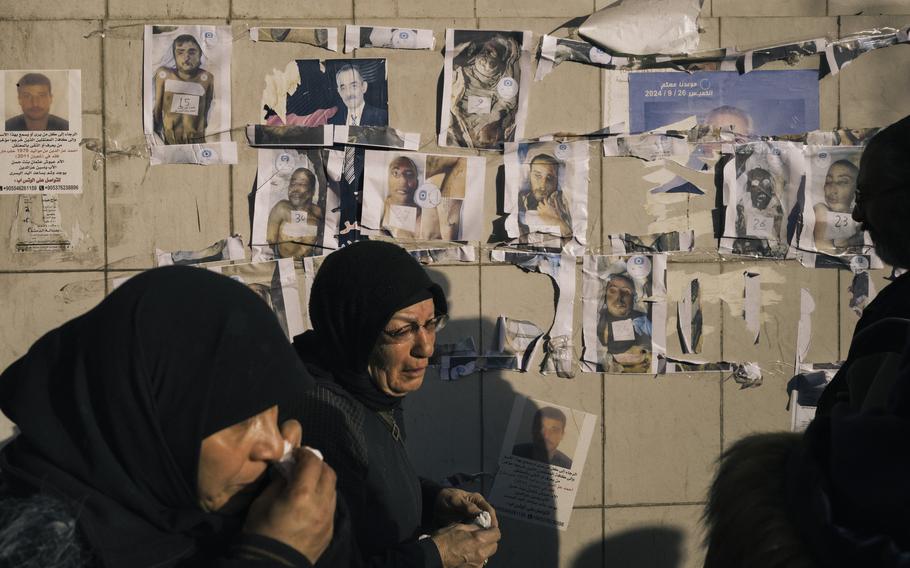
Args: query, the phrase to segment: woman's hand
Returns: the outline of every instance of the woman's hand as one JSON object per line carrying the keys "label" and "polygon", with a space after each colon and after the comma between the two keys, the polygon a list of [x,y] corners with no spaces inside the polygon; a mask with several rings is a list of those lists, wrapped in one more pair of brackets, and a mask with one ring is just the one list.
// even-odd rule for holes
{"label": "woman's hand", "polygon": [[484,529],[472,524],[453,524],[438,531],[431,537],[439,552],[443,568],[461,568],[466,567],[479,568],[485,565],[487,560],[496,552],[501,535],[499,529],[495,526],[489,529]]}
{"label": "woman's hand", "polygon": [[298,447],[293,450],[296,462],[289,480],[275,479],[251,505],[243,531],[269,537],[293,547],[309,559],[314,564],[330,544],[333,534],[333,523],[336,504],[336,476],[334,470],[309,450]]}
{"label": "woman's hand", "polygon": [[457,488],[444,488],[439,492],[434,505],[434,520],[440,525],[445,525],[453,523],[472,523],[475,517],[483,511],[489,512],[491,519],[491,527],[498,528],[498,522],[494,508],[488,503],[480,493],[471,493]]}

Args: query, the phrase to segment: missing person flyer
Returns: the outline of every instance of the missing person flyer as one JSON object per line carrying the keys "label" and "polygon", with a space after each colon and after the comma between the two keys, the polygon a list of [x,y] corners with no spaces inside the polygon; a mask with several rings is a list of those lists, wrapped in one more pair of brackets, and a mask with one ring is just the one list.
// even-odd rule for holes
{"label": "missing person flyer", "polygon": [[81,193],[83,160],[80,145],[82,138],[81,109],[81,70],[0,70],[0,108],[4,112],[0,137],[0,194]]}
{"label": "missing person flyer", "polygon": [[567,530],[596,422],[596,415],[519,395],[514,402],[499,460],[499,468],[490,495],[490,501],[496,508],[498,515],[522,520],[535,524]]}

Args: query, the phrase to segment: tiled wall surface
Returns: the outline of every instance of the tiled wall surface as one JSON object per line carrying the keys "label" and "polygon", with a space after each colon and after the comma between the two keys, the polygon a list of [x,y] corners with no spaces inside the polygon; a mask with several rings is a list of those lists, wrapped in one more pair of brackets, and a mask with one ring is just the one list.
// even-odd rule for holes
{"label": "tiled wall surface", "polygon": [[[490,567],[699,566],[702,558],[700,516],[716,458],[727,445],[750,432],[788,428],[785,387],[793,369],[800,288],[808,288],[817,302],[809,360],[830,361],[844,356],[856,318],[847,305],[849,274],[803,268],[794,263],[722,261],[711,252],[710,217],[714,194],[712,175],[691,178],[709,193],[704,197],[647,198],[643,164],[633,159],[604,159],[592,148],[589,244],[600,251],[609,232],[646,233],[653,222],[643,203],[683,215],[685,224],[699,231],[698,254],[675,257],[668,269],[671,291],[694,276],[713,284],[705,302],[705,358],[759,362],[765,373],[762,387],[743,390],[717,373],[664,376],[580,374],[573,381],[532,373],[483,373],[443,384],[433,374],[407,403],[411,453],[422,474],[438,478],[453,472],[494,471],[512,401],[517,392],[593,413],[599,418],[570,526],[560,533],[505,519],[501,548]],[[81,68],[84,136],[108,151],[104,160],[84,150],[84,194],[60,197],[63,222],[82,236],[76,249],[68,253],[24,255],[11,250],[18,198],[0,196],[0,369],[8,365],[46,331],[93,306],[109,291],[111,278],[154,266],[153,250],[199,249],[235,231],[249,238],[248,194],[255,175],[256,153],[237,135],[240,162],[235,166],[148,166],[147,159],[117,152],[142,142],[141,104],[142,26],[152,22],[231,24],[234,34],[232,77],[233,125],[256,122],[264,74],[294,58],[341,57],[309,46],[251,43],[245,31],[252,25],[404,24],[435,29],[439,47],[446,27],[524,29],[544,34],[572,18],[607,4],[607,0],[288,0],[280,3],[261,0],[101,0],[28,2],[0,0],[0,61],[4,68]],[[702,13],[703,47],[750,46],[910,24],[910,0],[706,0]],[[486,348],[499,313],[530,320],[546,329],[553,317],[553,287],[546,276],[481,262],[434,267],[429,272],[448,291],[454,323],[442,333],[441,342],[471,335]],[[910,46],[898,46],[863,56],[840,74],[820,81],[822,128],[882,126],[910,113],[910,73]],[[567,62],[532,88],[526,136],[558,131],[585,132],[601,127],[601,71]],[[361,55],[388,57],[391,123],[433,140],[442,54],[434,52],[368,51]],[[720,300],[723,286],[736,281],[745,269],[762,273],[763,322],[760,342],[752,345],[736,307]],[[488,155],[486,219],[492,223],[496,208],[494,184],[502,156]],[[667,322],[669,351],[679,355],[673,302]],[[580,300],[576,306],[576,349],[580,354]],[[0,433],[5,438],[11,427],[4,421]]]}

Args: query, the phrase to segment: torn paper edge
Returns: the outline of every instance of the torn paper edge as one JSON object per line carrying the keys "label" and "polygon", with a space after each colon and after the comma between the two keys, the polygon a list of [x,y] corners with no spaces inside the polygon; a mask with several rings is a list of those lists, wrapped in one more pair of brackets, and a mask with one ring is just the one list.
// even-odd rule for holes
{"label": "torn paper edge", "polygon": [[751,333],[753,344],[758,344],[760,336],[761,314],[761,290],[760,285],[761,279],[759,273],[744,271],[744,306],[743,317],[745,321],[746,329]]}

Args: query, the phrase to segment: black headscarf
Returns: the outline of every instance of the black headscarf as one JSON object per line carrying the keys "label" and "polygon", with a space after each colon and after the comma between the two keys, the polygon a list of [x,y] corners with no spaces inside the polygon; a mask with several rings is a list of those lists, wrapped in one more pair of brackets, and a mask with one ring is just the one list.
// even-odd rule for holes
{"label": "black headscarf", "polygon": [[310,295],[309,314],[313,329],[295,338],[294,345],[303,360],[327,370],[341,386],[367,407],[376,410],[396,409],[402,400],[381,392],[367,370],[369,357],[384,327],[397,311],[427,299],[434,299],[435,314],[447,313],[447,304],[442,289],[430,279],[421,265],[404,249],[391,243],[376,241],[361,241],[345,247],[327,256],[315,278]]}
{"label": "black headscarf", "polygon": [[0,470],[18,484],[57,495],[78,507],[78,524],[96,554],[106,567],[166,566],[194,554],[226,529],[226,518],[202,511],[198,502],[197,479],[201,441],[207,436],[302,394],[312,383],[266,304],[244,285],[201,268],[171,267],[148,271],[130,279],[89,312],[46,334],[0,376],[0,408],[22,432],[0,453]]}

